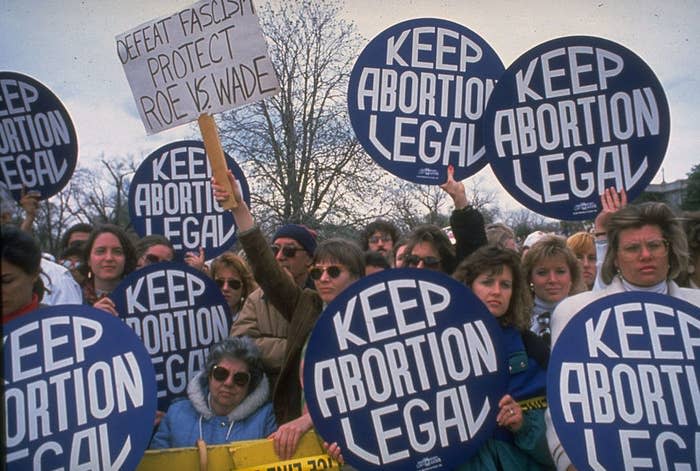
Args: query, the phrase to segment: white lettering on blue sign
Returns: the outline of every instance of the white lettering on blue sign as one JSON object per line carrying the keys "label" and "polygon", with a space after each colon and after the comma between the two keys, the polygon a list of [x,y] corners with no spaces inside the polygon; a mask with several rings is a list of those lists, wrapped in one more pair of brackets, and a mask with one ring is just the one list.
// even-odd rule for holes
{"label": "white lettering on blue sign", "polygon": [[[667,427],[686,428],[700,423],[700,385],[694,364],[700,347],[700,319],[679,309],[653,302],[626,302],[599,311],[585,321],[585,338],[588,361],[562,361],[558,377],[559,399],[564,422],[568,424],[582,423],[592,425],[583,429],[586,458],[592,469],[605,469],[600,460],[610,443],[603,443],[594,425],[608,424],[618,427],[619,448],[625,468],[630,470],[639,468],[668,469],[696,469],[700,464],[700,433],[679,435]],[[694,457],[694,462],[678,462],[673,450],[694,450],[683,455]],[[666,426],[664,431],[651,433],[651,427]],[[615,363],[604,363],[613,358]]]}
{"label": "white lettering on blue sign", "polygon": [[[315,393],[322,416],[326,418],[339,414],[344,415],[367,407],[369,403],[382,404],[421,392],[436,391],[431,406],[419,399],[410,400],[401,408],[393,402],[370,410],[378,456],[360,447],[355,439],[353,430],[347,418],[341,419],[344,438],[350,451],[372,463],[389,463],[402,460],[411,454],[409,448],[420,453],[430,450],[438,443],[444,448],[450,445],[449,429],[455,431],[451,436],[455,442],[465,442],[479,430],[494,405],[484,398],[481,403],[474,403],[465,386],[451,387],[446,385],[495,372],[497,368],[495,348],[483,322],[479,320],[463,323],[460,328],[448,327],[439,332],[427,331],[437,325],[437,319],[450,304],[452,296],[446,287],[423,280],[399,279],[372,285],[348,300],[344,312],[337,312],[331,317],[340,351],[347,350],[353,345],[362,346],[378,343],[377,347],[366,348],[360,355],[350,354],[316,362],[313,366]],[[353,317],[358,309],[363,318],[363,331],[352,331]],[[387,428],[387,422],[396,423],[395,416],[403,417],[404,426]],[[409,436],[406,448],[396,450],[401,436]],[[387,293],[390,303],[373,305],[373,296],[383,300]],[[408,319],[407,312],[418,309],[421,319]],[[428,371],[435,374],[436,384],[431,383]],[[401,296],[399,290],[406,290],[411,296]]]}

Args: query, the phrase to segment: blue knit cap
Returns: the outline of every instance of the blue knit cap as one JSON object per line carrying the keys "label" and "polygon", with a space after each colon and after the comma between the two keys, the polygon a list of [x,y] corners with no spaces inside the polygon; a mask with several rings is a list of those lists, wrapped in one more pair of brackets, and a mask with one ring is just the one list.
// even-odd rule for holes
{"label": "blue knit cap", "polygon": [[299,243],[310,256],[313,256],[316,249],[316,234],[305,226],[297,224],[286,224],[278,229],[272,238],[273,242],[279,238],[284,237],[293,239]]}

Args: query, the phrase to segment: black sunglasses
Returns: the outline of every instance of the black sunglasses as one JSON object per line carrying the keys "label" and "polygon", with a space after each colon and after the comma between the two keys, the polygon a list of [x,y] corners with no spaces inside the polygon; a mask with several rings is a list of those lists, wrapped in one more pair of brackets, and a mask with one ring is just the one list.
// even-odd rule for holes
{"label": "black sunglasses", "polygon": [[[216,381],[220,382],[224,382],[230,377],[231,373],[227,368],[217,365],[213,367],[211,375]],[[242,387],[248,385],[251,377],[249,372],[237,372],[233,374],[233,383],[238,386]]]}
{"label": "black sunglasses", "polygon": [[274,256],[277,256],[280,250],[285,258],[293,258],[297,252],[305,250],[304,248],[300,248],[291,246],[283,246],[281,247],[277,245],[272,245],[271,248]]}
{"label": "black sunglasses", "polygon": [[320,279],[324,272],[327,272],[330,278],[334,279],[338,277],[342,272],[342,268],[336,265],[332,265],[327,267],[314,267],[309,270],[310,277],[315,281],[317,281]]}
{"label": "black sunglasses", "polygon": [[441,262],[439,258],[431,256],[424,257],[420,257],[415,255],[405,255],[404,260],[405,264],[411,267],[417,267],[422,260],[424,266],[430,268],[434,268],[438,267]]}
{"label": "black sunglasses", "polygon": [[223,288],[225,286],[224,285],[228,284],[229,288],[233,289],[234,290],[238,290],[242,287],[242,283],[240,280],[231,278],[217,278],[216,277],[215,282],[219,288]]}
{"label": "black sunglasses", "polygon": [[145,254],[144,256],[146,264],[147,265],[161,262],[162,260],[157,256],[153,254]]}

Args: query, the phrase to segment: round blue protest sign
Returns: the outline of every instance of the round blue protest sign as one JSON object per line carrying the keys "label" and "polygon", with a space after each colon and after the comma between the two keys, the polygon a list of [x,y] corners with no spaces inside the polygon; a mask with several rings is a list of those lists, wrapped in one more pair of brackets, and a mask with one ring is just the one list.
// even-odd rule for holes
{"label": "round blue protest sign", "polygon": [[700,448],[700,390],[699,386],[700,368],[697,355],[700,350],[700,308],[678,298],[646,292],[630,292],[602,298],[588,305],[572,318],[564,328],[555,343],[549,363],[547,388],[550,413],[554,427],[564,449],[577,469],[629,469],[634,468],[657,469],[699,469]]}
{"label": "round blue protest sign", "polygon": [[5,459],[8,470],[45,469],[104,469],[135,470],[150,440],[156,411],[155,375],[150,360],[141,342],[119,319],[93,307],[77,305],[62,305],[36,310],[3,325],[5,432]]}
{"label": "round blue protest sign", "polygon": [[487,164],[482,134],[482,116],[491,93],[504,68],[502,62],[489,44],[476,33],[461,25],[445,20],[433,18],[422,18],[402,22],[383,31],[368,44],[357,59],[350,76],[348,92],[348,105],[351,122],[356,135],[366,151],[380,166],[398,177],[415,183],[436,185],[446,182],[448,165],[454,165],[454,179],[461,180],[477,172]]}
{"label": "round blue protest sign", "polygon": [[600,196],[606,187],[625,188],[630,201],[639,195],[654,177],[664,158],[669,139],[670,125],[669,106],[660,82],[646,63],[630,50],[614,42],[600,38],[581,36],[572,36],[555,39],[539,45],[522,55],[506,70],[494,90],[484,115],[484,127],[487,156],[494,172],[507,191],[524,206],[545,216],[567,220],[593,219],[600,210]]}
{"label": "round blue protest sign", "polygon": [[18,202],[24,192],[37,192],[39,199],[46,199],[58,193],[69,181],[75,169],[78,155],[78,145],[76,132],[70,116],[58,97],[45,86],[33,78],[16,72],[0,71],[0,182],[4,183]]}
{"label": "round blue protest sign", "polygon": [[[204,248],[206,259],[214,258],[229,249],[236,241],[236,227],[231,213],[223,209],[214,198],[211,186],[212,171],[203,143],[199,141],[178,141],[163,146],[152,153],[141,163],[134,176],[129,192],[129,214],[135,230],[140,236],[155,234],[165,235],[173,244],[177,258],[182,259],[187,252],[193,251],[197,253],[200,247]],[[250,197],[247,182],[241,170],[231,157],[225,153],[226,164],[240,183],[243,198],[249,205]]]}
{"label": "round blue protest sign", "polygon": [[184,394],[189,380],[198,372],[204,369],[209,347],[228,337],[231,324],[231,312],[221,290],[212,279],[205,274],[183,263],[164,262],[149,265],[132,273],[121,282],[110,295],[120,316],[142,341],[154,365],[157,384],[158,410],[165,411],[173,399]]}
{"label": "round blue protest sign", "polygon": [[463,285],[441,273],[428,270],[391,269],[363,278],[346,289],[323,311],[309,339],[303,366],[303,376],[305,397],[315,428],[328,442],[337,442],[342,448],[345,461],[359,469],[395,470],[416,469],[451,469],[467,461],[492,434],[495,428],[499,401],[506,391],[508,379],[499,324],[480,300]]}

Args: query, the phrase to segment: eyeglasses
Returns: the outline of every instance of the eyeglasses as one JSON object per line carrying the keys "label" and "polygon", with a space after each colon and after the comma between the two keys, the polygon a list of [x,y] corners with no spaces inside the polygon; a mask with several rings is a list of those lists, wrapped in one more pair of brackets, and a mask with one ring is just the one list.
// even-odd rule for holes
{"label": "eyeglasses", "polygon": [[405,264],[410,267],[417,267],[422,260],[424,266],[428,268],[436,268],[441,264],[441,259],[431,256],[424,257],[420,257],[415,255],[405,255],[404,260]]}
{"label": "eyeglasses", "polygon": [[310,269],[309,273],[312,280],[317,281],[321,278],[324,272],[327,272],[329,277],[333,279],[337,278],[342,272],[342,267],[335,265],[331,265],[326,267],[321,267],[317,266]]}
{"label": "eyeglasses", "polygon": [[272,245],[271,248],[274,255],[276,257],[280,251],[285,258],[293,258],[297,252],[305,250],[306,249],[292,246],[284,246]]}
{"label": "eyeglasses", "polygon": [[657,239],[644,242],[637,242],[628,244],[620,247],[620,253],[623,259],[630,261],[637,259],[642,253],[642,248],[646,247],[648,253],[654,257],[665,256],[668,252],[668,241],[664,239]]}
{"label": "eyeglasses", "polygon": [[230,289],[238,290],[242,287],[242,283],[240,280],[232,278],[216,278],[214,281],[220,289],[223,289],[224,285],[228,285]]}
{"label": "eyeglasses", "polygon": [[[217,381],[220,382],[225,382],[229,377],[232,374],[227,368],[217,365],[212,368],[211,376]],[[240,371],[233,373],[233,383],[238,386],[243,387],[249,384],[251,377],[249,372]]]}
{"label": "eyeglasses", "polygon": [[369,243],[375,244],[380,242],[380,241],[384,242],[388,242],[392,241],[392,240],[391,236],[384,234],[386,235],[378,236],[372,236],[368,239]]}

